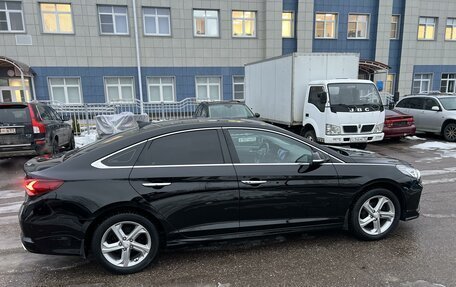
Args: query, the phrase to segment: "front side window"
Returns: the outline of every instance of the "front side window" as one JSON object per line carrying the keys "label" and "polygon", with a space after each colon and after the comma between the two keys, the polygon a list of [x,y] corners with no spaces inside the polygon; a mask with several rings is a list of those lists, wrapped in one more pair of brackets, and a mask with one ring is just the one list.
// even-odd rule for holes
{"label": "front side window", "polygon": [[170,8],[153,8],[143,7],[144,33],[145,35],[160,36],[171,36],[170,19]]}
{"label": "front side window", "polygon": [[72,14],[71,4],[42,3],[40,3],[41,15],[42,15],[43,31],[45,33],[74,33],[73,27]]}
{"label": "front side window", "polygon": [[257,130],[229,129],[229,134],[233,143],[234,147],[240,163],[248,164],[251,163],[262,163],[266,164],[271,163],[291,163],[312,163],[313,152],[310,147],[298,141],[286,136],[270,132]]}
{"label": "front side window", "polygon": [[242,101],[245,99],[244,96],[244,86],[245,88],[244,80],[244,76],[233,76],[233,99],[236,100]]}
{"label": "front side window", "polygon": [[424,100],[424,110],[432,110],[433,107],[436,106],[440,108],[440,107],[437,101],[436,100],[431,98],[428,98]]}
{"label": "front side window", "polygon": [[196,77],[196,97],[197,101],[216,101],[221,99],[221,78],[219,77]]}
{"label": "front side window", "polygon": [[0,32],[25,32],[24,22],[23,15],[22,6],[21,2],[13,1],[0,1]]}
{"label": "front side window", "polygon": [[336,38],[336,34],[337,14],[325,13],[326,14],[321,13],[317,13],[315,16],[315,38],[322,39],[334,39]]}
{"label": "front side window", "polygon": [[179,165],[204,164],[224,164],[223,156],[217,130],[202,130],[200,131],[190,131],[166,136],[152,140],[144,150],[137,161],[136,165],[142,166]]}
{"label": "front side window", "polygon": [[424,101],[424,99],[422,98],[408,98],[410,99],[405,99],[399,102],[399,103],[395,106],[400,108],[419,109],[423,109]]}
{"label": "front side window", "polygon": [[283,12],[282,15],[282,37],[285,38],[294,38],[294,13],[292,12]]}
{"label": "front side window", "polygon": [[105,89],[108,103],[117,103],[121,102],[130,103],[134,102],[135,97],[134,96],[134,86],[133,81],[134,81],[133,77],[105,77]]}
{"label": "front side window", "polygon": [[441,84],[441,88],[440,91],[444,93],[456,93],[456,75],[455,73],[449,74],[451,73],[444,73],[446,74],[442,74]]}
{"label": "front side window", "polygon": [[326,101],[326,94],[324,94],[324,90],[322,86],[314,86],[310,88],[308,103],[315,105],[319,111],[324,112]]}
{"label": "front side window", "polygon": [[394,90],[394,81],[395,75],[393,74],[389,74],[387,75],[386,84],[386,89],[385,89],[387,93],[393,94]]}
{"label": "front side window", "polygon": [[349,14],[348,29],[348,38],[351,39],[367,39],[368,37],[368,25],[369,15],[357,15],[351,14],[350,16]]}
{"label": "front side window", "polygon": [[456,18],[448,18],[447,20],[445,34],[445,40],[452,41],[456,41]]}
{"label": "front side window", "polygon": [[205,37],[219,37],[219,12],[216,10],[193,10],[194,30],[194,36]]}
{"label": "front side window", "polygon": [[390,39],[398,39],[399,37],[399,32],[400,16],[398,15],[393,15],[391,19],[391,24]]}
{"label": "front side window", "polygon": [[414,77],[413,84],[412,93],[416,94],[421,93],[428,93],[430,90],[431,86],[432,74],[415,74]]}
{"label": "front side window", "polygon": [[151,102],[174,102],[175,96],[174,77],[148,77],[147,80],[148,84],[149,100]]}
{"label": "front side window", "polygon": [[437,21],[437,18],[433,17],[420,17],[419,19],[418,36],[418,40],[434,40],[435,38],[435,33]]}
{"label": "front side window", "polygon": [[100,29],[101,34],[114,34],[125,35],[129,33],[128,27],[128,23],[127,6],[115,6],[99,5],[98,8],[99,17]]}
{"label": "front side window", "polygon": [[232,11],[232,37],[256,37],[256,11]]}
{"label": "front side window", "polygon": [[49,84],[50,96],[51,100],[59,103],[72,104],[82,104],[81,86],[80,82],[80,78],[72,78],[49,78]]}

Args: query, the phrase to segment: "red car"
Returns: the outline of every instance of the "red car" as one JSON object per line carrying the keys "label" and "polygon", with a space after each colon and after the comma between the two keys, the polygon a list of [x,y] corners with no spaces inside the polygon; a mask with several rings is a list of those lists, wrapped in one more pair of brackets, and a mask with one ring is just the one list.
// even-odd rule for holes
{"label": "red car", "polygon": [[385,139],[398,139],[402,138],[406,136],[410,136],[415,135],[416,128],[413,116],[406,114],[396,110],[385,110],[385,117],[384,128],[383,130]]}

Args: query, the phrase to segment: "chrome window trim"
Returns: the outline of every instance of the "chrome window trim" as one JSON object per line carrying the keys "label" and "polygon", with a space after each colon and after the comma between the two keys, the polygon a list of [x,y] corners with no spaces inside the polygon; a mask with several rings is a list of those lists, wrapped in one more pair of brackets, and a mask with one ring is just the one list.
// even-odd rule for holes
{"label": "chrome window trim", "polygon": [[102,163],[102,161],[110,157],[115,155],[128,149],[144,143],[148,141],[149,140],[144,140],[140,142],[139,142],[119,150],[115,152],[109,154],[91,163],[91,166],[100,169],[115,169],[130,168],[130,169],[134,166],[108,166]]}

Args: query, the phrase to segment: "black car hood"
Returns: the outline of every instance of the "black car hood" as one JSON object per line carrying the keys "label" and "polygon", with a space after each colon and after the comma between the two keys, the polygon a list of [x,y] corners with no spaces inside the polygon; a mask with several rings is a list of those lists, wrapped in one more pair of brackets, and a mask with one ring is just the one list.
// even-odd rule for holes
{"label": "black car hood", "polygon": [[24,164],[24,170],[27,174],[33,172],[44,170],[57,165],[63,162],[65,158],[63,154],[57,154],[55,155],[46,155],[35,157],[31,159]]}
{"label": "black car hood", "polygon": [[343,159],[349,162],[358,163],[386,164],[392,164],[390,165],[399,164],[405,164],[409,165],[409,164],[397,159],[389,157],[373,152],[355,149],[341,147],[331,146],[329,147],[334,150],[343,156]]}

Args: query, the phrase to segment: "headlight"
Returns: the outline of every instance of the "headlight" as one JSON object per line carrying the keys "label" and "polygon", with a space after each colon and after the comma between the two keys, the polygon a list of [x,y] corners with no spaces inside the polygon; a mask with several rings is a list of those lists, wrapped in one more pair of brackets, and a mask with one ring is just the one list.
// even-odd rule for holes
{"label": "headlight", "polygon": [[340,126],[330,124],[326,124],[326,134],[329,135],[336,135],[341,134],[341,130]]}
{"label": "headlight", "polygon": [[373,132],[376,133],[378,133],[383,132],[384,124],[385,123],[380,123],[382,124],[377,124],[374,128]]}
{"label": "headlight", "polygon": [[416,179],[419,180],[420,178],[420,174],[419,170],[416,169],[410,166],[402,165],[396,165],[396,168],[401,172],[406,175]]}

